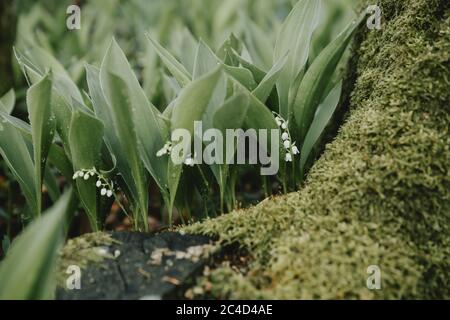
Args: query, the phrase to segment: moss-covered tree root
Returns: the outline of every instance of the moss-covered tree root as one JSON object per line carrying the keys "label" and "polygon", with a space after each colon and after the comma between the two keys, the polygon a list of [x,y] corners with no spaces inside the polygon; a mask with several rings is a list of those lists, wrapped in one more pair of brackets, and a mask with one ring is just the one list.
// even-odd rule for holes
{"label": "moss-covered tree root", "polygon": [[[450,298],[450,159],[449,112],[450,4],[448,0],[380,0],[383,14],[383,30],[367,31],[359,51],[358,78],[352,97],[349,117],[335,140],[328,145],[324,154],[311,171],[306,185],[300,192],[266,201],[248,211],[240,211],[188,227],[183,231],[218,236],[225,243],[239,243],[252,254],[253,260],[244,271],[225,263],[198,279],[198,286],[189,292],[224,298],[324,298],[361,298],[366,299],[389,298]],[[382,290],[370,290],[366,287],[367,269],[372,264],[381,268]]]}

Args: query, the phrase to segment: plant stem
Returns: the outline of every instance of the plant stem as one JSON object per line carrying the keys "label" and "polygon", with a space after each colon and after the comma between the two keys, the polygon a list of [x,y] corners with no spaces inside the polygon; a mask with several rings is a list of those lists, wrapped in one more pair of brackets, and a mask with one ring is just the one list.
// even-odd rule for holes
{"label": "plant stem", "polygon": [[263,176],[262,178],[263,182],[263,186],[265,197],[266,198],[270,197],[269,196],[269,193],[268,180],[267,176]]}

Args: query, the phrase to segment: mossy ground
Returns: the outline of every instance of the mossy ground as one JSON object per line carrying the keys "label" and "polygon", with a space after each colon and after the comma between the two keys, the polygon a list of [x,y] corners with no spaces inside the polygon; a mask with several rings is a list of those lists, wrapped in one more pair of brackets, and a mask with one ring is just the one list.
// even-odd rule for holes
{"label": "mossy ground", "polygon": [[99,253],[99,248],[119,243],[118,241],[112,238],[110,234],[99,232],[97,233],[90,233],[74,239],[69,240],[59,254],[59,260],[57,270],[57,280],[58,286],[64,288],[67,277],[67,273],[66,272],[69,266],[74,265],[80,267],[82,270],[92,263],[100,263],[106,258],[114,258],[111,256]]}
{"label": "mossy ground", "polygon": [[[268,200],[246,211],[239,211],[186,228],[182,231],[218,236],[223,243],[238,243],[254,257],[244,272],[226,263],[210,271],[207,276],[199,278],[196,292],[206,292],[210,296],[225,298],[283,298],[287,299],[318,298],[361,298],[365,299],[394,298],[450,298],[450,139],[448,128],[450,117],[449,109],[450,43],[450,2],[446,0],[379,0],[383,13],[383,30],[364,31],[364,39],[358,51],[357,82],[351,99],[349,116],[335,140],[327,146],[323,155],[311,170],[306,184],[299,192]],[[381,267],[382,289],[374,291],[366,289],[367,268],[370,264]]]}

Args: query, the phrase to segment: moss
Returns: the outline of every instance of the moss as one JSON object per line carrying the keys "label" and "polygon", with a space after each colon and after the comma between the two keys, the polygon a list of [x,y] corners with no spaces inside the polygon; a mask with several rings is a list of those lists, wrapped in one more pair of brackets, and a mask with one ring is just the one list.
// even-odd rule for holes
{"label": "moss", "polygon": [[[246,211],[240,211],[188,227],[182,231],[218,236],[223,244],[238,243],[249,251],[253,258],[244,271],[225,263],[199,278],[196,292],[208,291],[213,297],[232,298],[360,298],[365,299],[392,298],[450,298],[450,176],[448,168],[450,161],[449,111],[450,3],[446,0],[382,0],[383,31],[365,31],[364,39],[358,51],[357,80],[351,99],[349,116],[335,140],[327,146],[323,155],[311,170],[306,184],[299,192],[268,200]],[[366,270],[369,265],[379,265],[382,273],[382,289],[374,291],[366,289]]]}
{"label": "moss", "polygon": [[114,258],[107,254],[102,254],[99,248],[119,243],[118,241],[112,238],[110,234],[100,232],[87,234],[82,236],[68,241],[59,254],[59,260],[57,268],[57,282],[60,287],[64,287],[67,276],[66,271],[69,266],[75,265],[83,269],[92,263],[100,263],[106,258]]}

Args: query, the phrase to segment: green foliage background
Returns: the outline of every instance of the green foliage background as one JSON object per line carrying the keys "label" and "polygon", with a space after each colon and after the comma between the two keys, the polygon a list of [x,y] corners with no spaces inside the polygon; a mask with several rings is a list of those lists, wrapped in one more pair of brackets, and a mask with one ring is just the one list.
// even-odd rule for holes
{"label": "green foliage background", "polygon": [[[450,181],[448,167],[450,162],[449,103],[448,77],[450,70],[450,13],[449,2],[445,0],[382,0],[383,31],[361,32],[359,49],[354,59],[357,82],[352,94],[350,115],[335,141],[327,146],[325,153],[312,169],[305,187],[297,193],[266,201],[247,211],[238,211],[222,217],[186,228],[182,231],[218,236],[224,245],[238,243],[250,254],[251,261],[247,269],[240,271],[225,264],[213,270],[198,280],[197,288],[192,291],[219,298],[254,299],[450,299]],[[382,289],[371,291],[366,288],[367,268],[370,264],[381,267]],[[361,1],[362,8],[368,2]]]}

